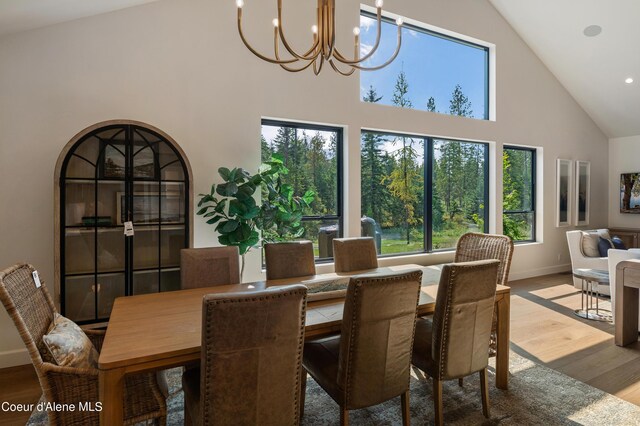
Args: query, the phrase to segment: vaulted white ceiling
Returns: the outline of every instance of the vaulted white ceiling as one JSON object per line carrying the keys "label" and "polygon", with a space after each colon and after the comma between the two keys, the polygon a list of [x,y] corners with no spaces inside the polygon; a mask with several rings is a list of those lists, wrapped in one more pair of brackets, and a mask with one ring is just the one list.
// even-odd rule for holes
{"label": "vaulted white ceiling", "polygon": [[157,0],[0,0],[0,36],[21,31],[32,29],[94,15],[151,2]]}
{"label": "vaulted white ceiling", "polygon": [[[620,137],[640,134],[640,0],[489,0],[541,59],[606,134],[610,137]],[[4,35],[151,2],[157,0],[0,0],[0,37]],[[595,37],[586,37],[582,32],[589,25],[600,25],[603,33]],[[634,83],[628,85],[623,81],[628,77],[634,78]]]}
{"label": "vaulted white ceiling", "polygon": [[[489,0],[497,9],[599,126],[610,137],[640,135],[640,0]],[[584,29],[592,24],[602,27],[602,32],[597,37],[588,37],[583,34]],[[629,76],[635,80],[631,85],[624,82]]]}

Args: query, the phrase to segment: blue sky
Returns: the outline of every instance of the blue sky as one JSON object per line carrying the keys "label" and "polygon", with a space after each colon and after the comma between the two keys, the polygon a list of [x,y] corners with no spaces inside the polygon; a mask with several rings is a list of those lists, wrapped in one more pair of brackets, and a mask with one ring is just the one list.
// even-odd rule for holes
{"label": "blue sky", "polygon": [[[391,105],[394,87],[398,74],[404,69],[409,86],[409,97],[415,109],[426,109],[427,100],[432,95],[435,99],[437,112],[447,113],[449,109],[449,101],[456,84],[460,84],[464,93],[471,101],[474,117],[484,119],[486,74],[485,65],[485,51],[452,41],[413,30],[405,27],[402,34],[402,46],[399,55],[390,65],[377,71],[360,71],[361,98],[365,94],[371,84],[383,98],[380,103]],[[372,66],[384,63],[394,52],[397,41],[397,26],[383,21],[381,42],[375,54],[364,65]],[[377,31],[376,20],[361,15],[361,57],[368,52],[375,41]]]}

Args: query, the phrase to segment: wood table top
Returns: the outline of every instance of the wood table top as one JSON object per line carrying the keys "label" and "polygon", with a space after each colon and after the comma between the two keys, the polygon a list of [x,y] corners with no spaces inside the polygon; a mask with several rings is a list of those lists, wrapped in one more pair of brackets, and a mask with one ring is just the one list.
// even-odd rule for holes
{"label": "wood table top", "polygon": [[[436,294],[442,265],[435,265],[426,267],[419,265],[403,265],[345,274],[332,273],[281,280],[260,281],[248,283],[192,289],[116,298],[99,359],[99,368],[103,370],[121,367],[184,355],[199,354],[201,345],[202,301],[204,295],[214,293],[227,293],[262,290],[268,287],[319,281],[354,275],[377,275],[403,272],[419,269],[423,271],[422,289],[420,295],[418,314],[423,315],[434,312]],[[308,301],[305,333],[307,337],[319,336],[340,330],[343,311],[344,297],[314,301]],[[505,286],[498,286],[497,294],[509,293],[510,288]]]}

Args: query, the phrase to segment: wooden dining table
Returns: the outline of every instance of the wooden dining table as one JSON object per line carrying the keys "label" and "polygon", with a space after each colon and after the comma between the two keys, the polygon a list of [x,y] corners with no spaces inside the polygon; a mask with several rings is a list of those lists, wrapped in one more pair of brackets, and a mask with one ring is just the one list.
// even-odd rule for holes
{"label": "wooden dining table", "polygon": [[[310,289],[306,314],[305,339],[317,338],[340,331],[344,304],[344,291],[335,290],[341,282],[346,283],[352,275],[381,275],[419,269],[424,271],[417,315],[433,314],[441,270],[441,266],[402,265],[344,274],[333,273],[280,280],[273,280],[175,291],[117,298],[114,304],[99,358],[99,388],[101,405],[100,420],[101,425],[119,425],[123,423],[123,401],[125,376],[129,374],[161,370],[188,364],[200,360],[201,348],[202,301],[205,294],[262,290],[268,287],[303,283]],[[496,294],[497,326],[496,388],[508,389],[510,293],[509,287],[498,285]],[[313,293],[314,289],[329,282],[333,294]]]}

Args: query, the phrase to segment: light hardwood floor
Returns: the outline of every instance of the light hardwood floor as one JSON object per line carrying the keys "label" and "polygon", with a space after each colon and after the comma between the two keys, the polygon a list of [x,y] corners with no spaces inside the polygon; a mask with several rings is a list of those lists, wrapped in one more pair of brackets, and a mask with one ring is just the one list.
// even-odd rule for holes
{"label": "light hardwood floor", "polygon": [[[613,342],[614,327],[610,324],[580,319],[572,312],[580,306],[580,293],[572,286],[571,274],[558,274],[511,282],[512,291],[511,302],[511,347],[513,351],[540,364],[544,365],[640,406],[640,342],[624,348],[617,347]],[[0,402],[5,401],[24,403],[36,403],[40,395],[38,382],[31,365],[0,370]],[[29,418],[28,414],[17,415],[0,412],[0,425],[13,425],[22,424]]]}

